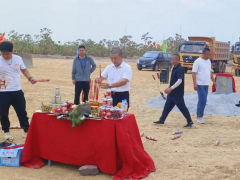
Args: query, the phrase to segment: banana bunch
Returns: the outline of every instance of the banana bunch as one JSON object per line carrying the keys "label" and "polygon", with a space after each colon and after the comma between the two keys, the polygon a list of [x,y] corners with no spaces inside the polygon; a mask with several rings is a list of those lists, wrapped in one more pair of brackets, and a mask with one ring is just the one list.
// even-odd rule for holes
{"label": "banana bunch", "polygon": [[44,106],[43,102],[41,108],[42,112],[50,112],[52,108],[52,107],[45,105]]}

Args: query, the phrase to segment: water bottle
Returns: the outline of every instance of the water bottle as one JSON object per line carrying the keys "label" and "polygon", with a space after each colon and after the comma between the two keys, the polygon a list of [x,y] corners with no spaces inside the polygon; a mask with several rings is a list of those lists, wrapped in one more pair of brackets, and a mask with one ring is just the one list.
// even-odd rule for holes
{"label": "water bottle", "polygon": [[123,101],[122,99],[121,108],[123,116],[125,116],[127,113],[128,108],[128,104],[126,99],[124,99]]}
{"label": "water bottle", "polygon": [[176,131],[172,133],[173,135],[178,134],[182,134],[184,132],[182,131]]}
{"label": "water bottle", "polygon": [[180,133],[179,135],[176,135],[172,137],[172,141],[173,140],[177,139],[181,137]]}
{"label": "water bottle", "polygon": [[153,141],[157,141],[157,139],[153,137],[149,136],[145,136],[147,137],[145,138]]}

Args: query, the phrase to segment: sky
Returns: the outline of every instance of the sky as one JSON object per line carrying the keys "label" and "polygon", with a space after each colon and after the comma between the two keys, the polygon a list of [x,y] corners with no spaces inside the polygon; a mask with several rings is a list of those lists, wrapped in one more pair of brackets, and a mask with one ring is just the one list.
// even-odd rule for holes
{"label": "sky", "polygon": [[78,39],[91,39],[98,43],[101,39],[118,40],[125,35],[130,35],[134,37],[131,39],[138,43],[143,43],[141,36],[148,31],[154,41],[160,42],[169,37],[174,37],[176,33],[181,34],[186,40],[188,36],[215,36],[217,41],[230,41],[234,43],[239,40],[240,34],[239,12],[240,0],[146,0],[10,0],[0,0],[0,32],[8,34],[12,29],[21,34],[29,34],[33,36],[40,33],[40,29],[45,27],[49,29],[53,32],[52,37],[53,41],[62,41],[60,42],[75,41]]}

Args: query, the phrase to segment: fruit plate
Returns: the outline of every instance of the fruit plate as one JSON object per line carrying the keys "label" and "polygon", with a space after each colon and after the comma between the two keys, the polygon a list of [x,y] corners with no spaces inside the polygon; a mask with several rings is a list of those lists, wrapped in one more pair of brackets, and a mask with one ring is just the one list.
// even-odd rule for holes
{"label": "fruit plate", "polygon": [[39,113],[48,114],[51,112],[44,112],[40,110],[36,110],[35,113]]}
{"label": "fruit plate", "polygon": [[100,117],[89,117],[85,119],[94,120],[102,120],[104,118]]}
{"label": "fruit plate", "polygon": [[62,115],[69,115],[69,113],[54,113],[51,112],[47,114],[50,115],[55,116]]}
{"label": "fruit plate", "polygon": [[109,118],[105,117],[105,119],[110,120],[118,120],[123,119],[123,117],[119,118]]}
{"label": "fruit plate", "polygon": [[104,118],[100,117],[93,117],[90,113],[89,117],[86,117],[86,119],[97,120],[102,120]]}

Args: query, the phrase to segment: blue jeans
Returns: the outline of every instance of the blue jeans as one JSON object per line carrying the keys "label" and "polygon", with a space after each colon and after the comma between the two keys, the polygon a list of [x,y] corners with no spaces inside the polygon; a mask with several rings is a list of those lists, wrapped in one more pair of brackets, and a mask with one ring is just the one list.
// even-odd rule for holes
{"label": "blue jeans", "polygon": [[197,113],[197,117],[201,117],[199,118],[203,117],[204,113],[204,111],[207,101],[208,90],[208,86],[202,85],[198,85],[198,91],[197,89],[198,97]]}

